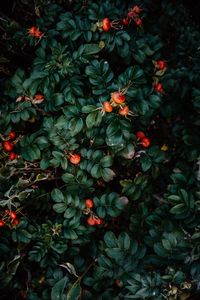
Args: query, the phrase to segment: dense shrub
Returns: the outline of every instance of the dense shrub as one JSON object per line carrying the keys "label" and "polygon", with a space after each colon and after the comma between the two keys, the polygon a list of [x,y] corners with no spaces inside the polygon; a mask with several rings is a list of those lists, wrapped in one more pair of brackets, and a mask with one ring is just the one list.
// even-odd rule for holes
{"label": "dense shrub", "polygon": [[200,225],[199,221],[200,201],[199,185],[200,175],[199,145],[200,67],[199,34],[183,6],[172,1],[124,1],[105,1],[74,1],[66,7],[55,4],[47,4],[28,28],[15,32],[14,41],[23,47],[30,47],[35,50],[35,56],[28,69],[17,69],[14,75],[5,83],[2,97],[0,125],[1,129],[0,210],[1,298],[38,300],[113,299],[188,299],[192,291],[198,291],[200,275]]}

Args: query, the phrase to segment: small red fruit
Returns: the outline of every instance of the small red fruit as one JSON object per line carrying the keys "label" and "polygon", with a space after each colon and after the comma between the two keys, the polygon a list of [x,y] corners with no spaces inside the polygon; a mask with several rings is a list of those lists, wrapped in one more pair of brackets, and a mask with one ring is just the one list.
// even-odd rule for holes
{"label": "small red fruit", "polygon": [[97,225],[96,224],[96,222],[94,218],[93,217],[89,217],[87,220],[88,225],[93,226]]}
{"label": "small red fruit", "polygon": [[13,225],[17,226],[19,224],[19,220],[18,219],[14,219],[12,223],[13,223]]}
{"label": "small red fruit", "polygon": [[122,24],[126,26],[130,25],[129,24],[129,19],[128,18],[124,18],[123,20],[122,18]]}
{"label": "small red fruit", "polygon": [[37,100],[43,100],[44,99],[44,95],[40,94],[37,94],[33,97]]}
{"label": "small red fruit", "polygon": [[126,98],[124,94],[123,94],[118,91],[116,91],[112,93],[111,96],[112,100],[117,104],[121,104],[125,102]]}
{"label": "small red fruit", "polygon": [[17,155],[13,152],[10,152],[9,159],[12,160],[16,159]]}
{"label": "small red fruit", "polygon": [[111,27],[111,22],[109,18],[104,18],[102,21],[102,25],[103,31],[109,31]]}
{"label": "small red fruit", "polygon": [[150,146],[151,142],[149,138],[146,137],[142,139],[141,143],[144,148],[148,148]]}
{"label": "small red fruit", "polygon": [[167,67],[167,63],[166,62],[162,60],[158,60],[157,62],[156,60],[155,66],[157,69],[162,70],[166,68]]}
{"label": "small red fruit", "polygon": [[9,138],[12,139],[14,139],[16,137],[16,133],[13,131],[12,130],[9,134]]}
{"label": "small red fruit", "polygon": [[7,141],[4,141],[3,146],[5,151],[10,152],[13,150],[14,146],[11,142]]}
{"label": "small red fruit", "polygon": [[143,10],[137,5],[135,5],[132,10],[134,12],[137,14],[138,14]]}
{"label": "small red fruit", "polygon": [[95,221],[95,222],[97,225],[101,225],[103,222],[104,221],[100,218],[97,218]]}
{"label": "small red fruit", "polygon": [[30,35],[34,36],[36,31],[38,30],[36,26],[33,26],[29,28],[28,31],[29,35]]}
{"label": "small red fruit", "polygon": [[11,210],[9,214],[11,219],[16,219],[17,217],[16,213],[12,211]]}
{"label": "small red fruit", "polygon": [[128,106],[124,106],[124,107],[119,109],[118,113],[122,116],[127,116],[128,115],[130,110]]}
{"label": "small red fruit", "polygon": [[41,38],[43,34],[41,31],[37,30],[36,30],[34,34],[35,38]]}
{"label": "small red fruit", "polygon": [[159,92],[160,93],[164,92],[163,91],[163,87],[161,83],[156,83],[154,86],[155,91]]}
{"label": "small red fruit", "polygon": [[80,155],[78,154],[73,154],[71,155],[70,155],[69,159],[71,163],[76,165],[80,163],[81,159]]}
{"label": "small red fruit", "polygon": [[139,18],[135,20],[135,24],[138,26],[141,26],[142,24],[142,19]]}
{"label": "small red fruit", "polygon": [[138,131],[137,133],[136,131],[136,136],[138,140],[141,140],[145,138],[145,133],[142,131]]}
{"label": "small red fruit", "polygon": [[106,112],[112,112],[113,110],[113,108],[109,101],[105,101],[104,103],[103,101],[103,111]]}
{"label": "small red fruit", "polygon": [[85,203],[87,208],[92,208],[94,205],[93,200],[91,199],[86,199]]}
{"label": "small red fruit", "polygon": [[2,220],[0,220],[0,227],[3,227],[5,224],[6,223]]}

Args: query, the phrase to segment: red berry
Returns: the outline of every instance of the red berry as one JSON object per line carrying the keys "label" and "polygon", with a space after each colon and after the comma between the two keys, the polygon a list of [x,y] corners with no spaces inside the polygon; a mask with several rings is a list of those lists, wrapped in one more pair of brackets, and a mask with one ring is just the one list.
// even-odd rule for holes
{"label": "red berry", "polygon": [[19,224],[19,220],[18,219],[14,219],[13,221],[13,225],[17,226]]}
{"label": "red berry", "polygon": [[10,160],[14,160],[17,156],[14,152],[10,152],[9,158]]}
{"label": "red berry", "polygon": [[0,227],[3,227],[5,224],[6,223],[2,220],[0,220]]}
{"label": "red berry", "polygon": [[103,31],[109,31],[111,27],[111,22],[109,18],[104,18],[102,21],[102,25]]}
{"label": "red berry", "polygon": [[44,99],[44,95],[40,94],[36,94],[34,98],[37,100],[43,100]]}
{"label": "red berry", "polygon": [[134,12],[137,14],[138,14],[143,10],[137,5],[135,5],[132,10]]}
{"label": "red berry", "polygon": [[93,217],[89,217],[87,220],[88,225],[93,226],[97,225],[96,224],[96,222],[94,218]]}
{"label": "red berry", "polygon": [[141,140],[145,138],[145,133],[142,131],[138,131],[137,133],[136,131],[136,136],[138,140]]}
{"label": "red berry", "polygon": [[85,203],[87,208],[92,208],[94,205],[93,200],[91,199],[86,199]]}
{"label": "red berry", "polygon": [[118,113],[123,116],[127,116],[130,110],[128,106],[124,106],[124,107],[119,109]]}
{"label": "red berry", "polygon": [[139,18],[135,20],[135,24],[138,26],[141,26],[142,24],[142,19]]}
{"label": "red berry", "polygon": [[37,31],[37,27],[35,26],[33,26],[29,28],[28,31],[29,35],[30,35],[34,36],[36,31]]}
{"label": "red berry", "polygon": [[163,87],[161,83],[156,83],[154,86],[155,91],[159,92],[160,93],[164,92],[163,91]]}
{"label": "red berry", "polygon": [[95,221],[95,222],[97,225],[101,225],[103,222],[104,221],[100,218],[97,218]]}
{"label": "red berry", "polygon": [[16,219],[17,216],[15,212],[11,211],[10,212],[9,214],[11,219]]}
{"label": "red berry", "polygon": [[14,139],[16,137],[16,133],[13,131],[12,130],[9,134],[9,138],[12,139]]}
{"label": "red berry", "polygon": [[10,152],[13,150],[14,146],[11,142],[7,141],[4,141],[3,146],[5,151]]}
{"label": "red berry", "polygon": [[123,94],[118,91],[116,91],[112,93],[111,96],[112,100],[117,104],[121,104],[125,102],[126,98],[124,94]]}
{"label": "red berry", "polygon": [[78,154],[73,154],[71,155],[70,155],[69,159],[71,163],[76,165],[80,163],[81,159],[80,155]]}
{"label": "red berry", "polygon": [[150,146],[151,142],[149,138],[143,138],[141,142],[141,143],[144,148],[148,148]]}
{"label": "red berry", "polygon": [[36,30],[34,34],[34,37],[37,38],[41,38],[43,34],[41,31],[37,30]]}
{"label": "red berry", "polygon": [[123,20],[122,18],[122,24],[126,26],[130,25],[129,24],[129,19],[128,18],[124,18]]}
{"label": "red berry", "polygon": [[157,69],[162,70],[166,68],[167,67],[167,63],[166,62],[162,60],[158,60],[157,62],[156,60],[155,66]]}
{"label": "red berry", "polygon": [[112,112],[113,110],[113,108],[109,101],[105,101],[104,103],[103,101],[103,111],[108,112]]}

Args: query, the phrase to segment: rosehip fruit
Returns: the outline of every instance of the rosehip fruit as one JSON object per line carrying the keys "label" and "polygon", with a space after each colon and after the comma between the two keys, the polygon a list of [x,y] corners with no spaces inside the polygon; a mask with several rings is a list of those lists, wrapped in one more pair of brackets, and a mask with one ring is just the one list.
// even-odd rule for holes
{"label": "rosehip fruit", "polygon": [[10,160],[14,160],[17,156],[14,152],[10,152],[9,158]]}
{"label": "rosehip fruit", "polygon": [[0,227],[3,227],[5,224],[6,223],[2,220],[0,220]]}
{"label": "rosehip fruit", "polygon": [[112,93],[111,96],[112,100],[117,104],[121,104],[125,102],[126,98],[124,94],[123,94],[118,91],[116,91]]}
{"label": "rosehip fruit", "polygon": [[119,109],[118,113],[122,116],[127,116],[130,110],[128,106],[124,106],[124,107]]}
{"label": "rosehip fruit", "polygon": [[109,18],[104,18],[102,21],[102,25],[103,31],[109,31],[111,27],[111,22]]}
{"label": "rosehip fruit", "polygon": [[13,221],[13,225],[17,226],[19,224],[19,220],[18,219],[14,219]]}
{"label": "rosehip fruit", "polygon": [[16,133],[13,131],[12,130],[9,134],[9,138],[12,139],[14,139],[16,137]]}
{"label": "rosehip fruit", "polygon": [[163,91],[163,87],[161,83],[156,83],[154,86],[155,91],[159,92],[160,93],[164,92]]}
{"label": "rosehip fruit", "polygon": [[129,19],[128,18],[124,18],[123,20],[122,18],[122,24],[126,26],[130,25],[129,24]]}
{"label": "rosehip fruit", "polygon": [[150,146],[151,142],[149,138],[146,137],[142,139],[141,143],[144,148],[148,148]]}
{"label": "rosehip fruit", "polygon": [[145,138],[145,133],[142,131],[138,131],[137,133],[136,131],[136,136],[138,140],[143,140],[141,139]]}
{"label": "rosehip fruit", "polygon": [[94,218],[93,217],[89,217],[87,220],[88,225],[93,226],[97,225],[96,224],[96,222]]}
{"label": "rosehip fruit", "polygon": [[16,219],[17,216],[15,212],[11,211],[9,213],[11,219]]}
{"label": "rosehip fruit", "polygon": [[33,26],[29,28],[28,31],[29,35],[30,35],[34,36],[36,31],[38,30],[36,26]]}
{"label": "rosehip fruit", "polygon": [[85,203],[87,208],[92,208],[94,205],[93,200],[91,199],[86,199]]}
{"label": "rosehip fruit", "polygon": [[10,152],[13,150],[14,146],[11,142],[7,141],[4,141],[3,146],[5,151]]}
{"label": "rosehip fruit", "polygon": [[33,97],[37,100],[43,100],[44,99],[44,95],[40,94],[37,94]]}
{"label": "rosehip fruit", "polygon": [[70,155],[69,159],[71,163],[76,165],[80,163],[81,160],[81,156],[78,154],[73,154],[71,155]]}
{"label": "rosehip fruit", "polygon": [[157,69],[162,70],[166,68],[167,67],[167,63],[166,62],[162,60],[158,60],[157,62],[156,60],[155,66]]}
{"label": "rosehip fruit", "polygon": [[111,104],[109,103],[111,102],[106,101],[104,102],[103,103],[103,110],[106,112],[112,112],[113,110],[113,108]]}
{"label": "rosehip fruit", "polygon": [[100,218],[97,218],[95,221],[95,222],[97,225],[101,225],[103,222],[104,221]]}
{"label": "rosehip fruit", "polygon": [[142,19],[139,18],[135,20],[135,24],[138,26],[141,26],[142,24]]}

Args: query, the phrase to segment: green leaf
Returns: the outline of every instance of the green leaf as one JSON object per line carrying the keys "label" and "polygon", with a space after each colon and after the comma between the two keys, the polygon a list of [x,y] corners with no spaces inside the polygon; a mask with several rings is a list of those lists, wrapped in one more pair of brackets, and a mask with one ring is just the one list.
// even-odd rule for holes
{"label": "green leaf", "polygon": [[64,200],[64,196],[61,190],[60,190],[56,188],[51,192],[51,195],[52,199],[56,202],[63,202]]}
{"label": "green leaf", "polygon": [[116,175],[113,170],[112,170],[109,168],[105,168],[101,170],[101,175],[105,182],[109,182],[109,181],[113,180],[113,179]]}
{"label": "green leaf", "polygon": [[67,293],[67,300],[78,300],[80,296],[81,292],[80,282],[78,279],[70,288]]}
{"label": "green leaf", "polygon": [[102,114],[100,111],[101,110],[97,110],[92,112],[86,117],[86,124],[88,128],[96,127],[99,126],[102,120],[103,115]]}
{"label": "green leaf", "polygon": [[176,205],[170,209],[170,213],[175,214],[181,214],[185,212],[186,210],[185,204],[183,203],[181,203]]}
{"label": "green leaf", "polygon": [[146,172],[149,168],[150,170],[151,165],[152,167],[152,162],[150,157],[146,155],[144,156],[142,156],[140,162],[141,160],[141,166],[143,171]]}
{"label": "green leaf", "polygon": [[65,288],[68,281],[68,278],[66,277],[64,277],[56,283],[53,287],[51,291],[51,300],[64,300],[64,298],[63,297]]}

